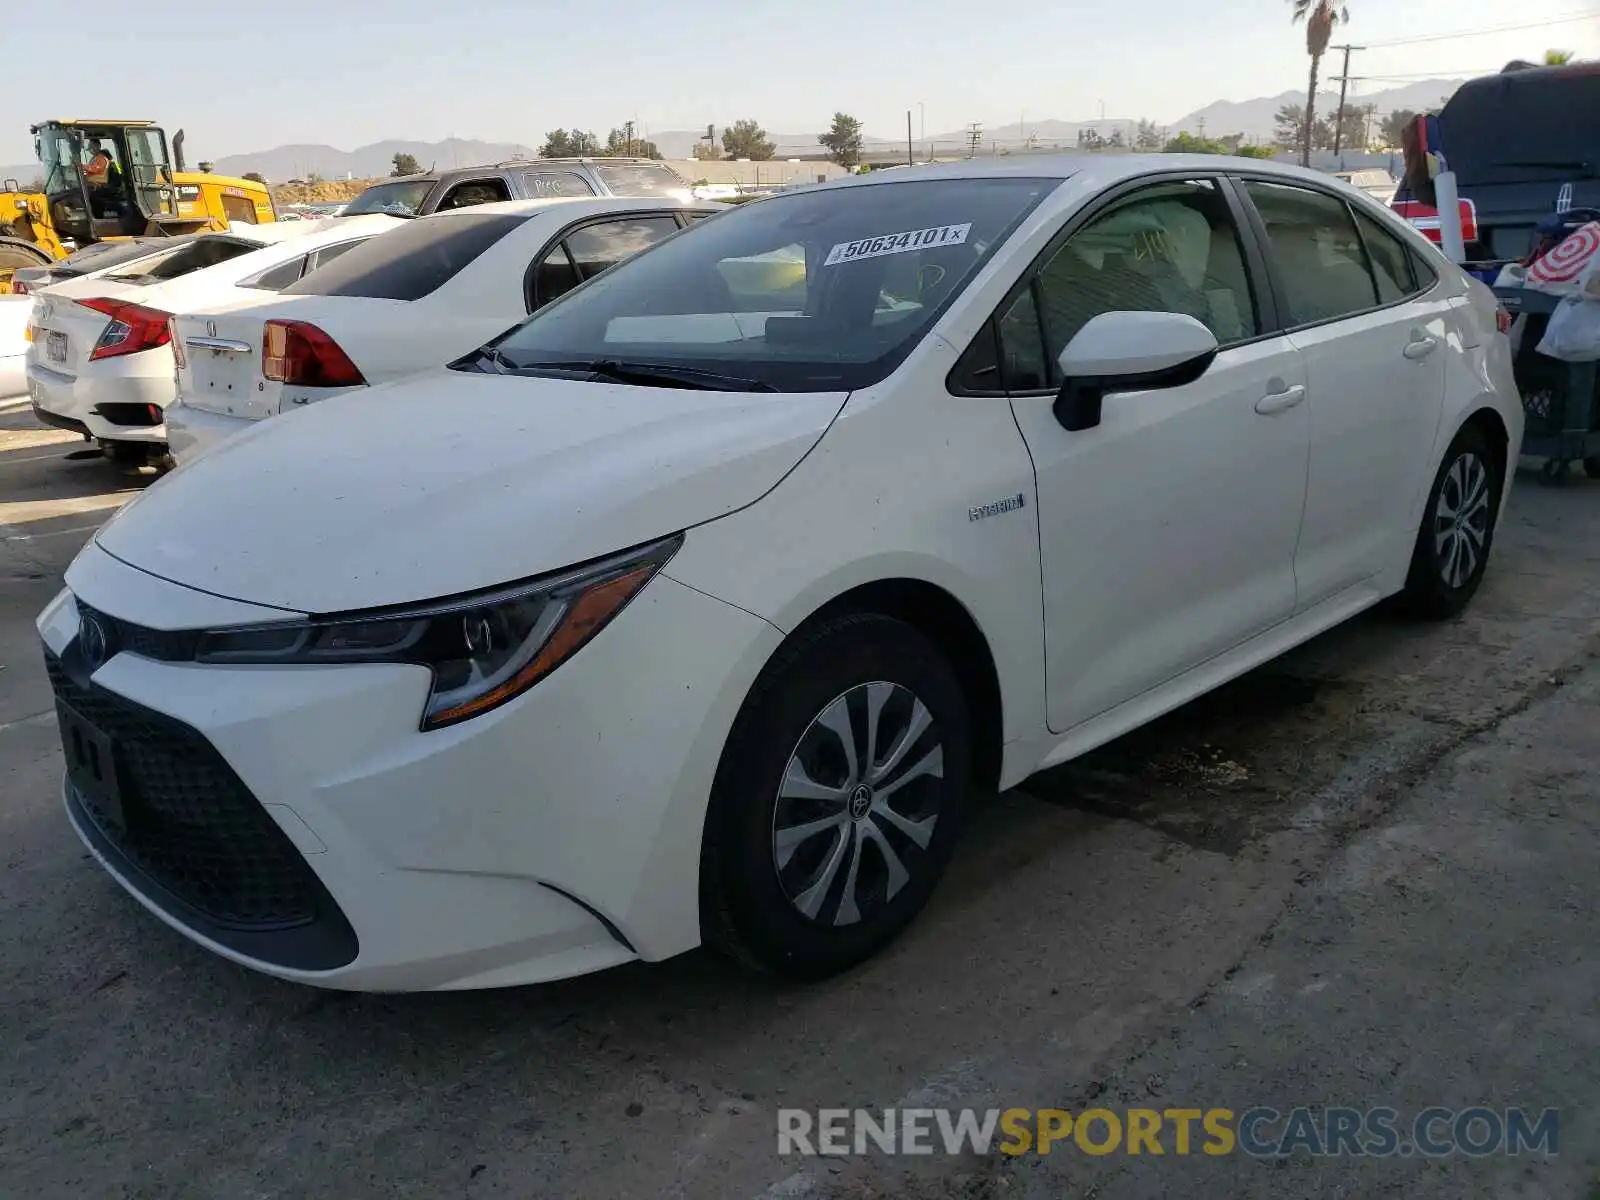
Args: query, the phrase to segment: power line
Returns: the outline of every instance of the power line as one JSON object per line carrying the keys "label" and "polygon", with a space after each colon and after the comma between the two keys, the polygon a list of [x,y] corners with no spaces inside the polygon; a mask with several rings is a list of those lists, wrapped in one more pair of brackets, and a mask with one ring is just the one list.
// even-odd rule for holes
{"label": "power line", "polygon": [[1583,11],[1536,22],[1521,22],[1450,33],[1418,36],[1369,43],[1357,49],[1376,49],[1497,34],[1544,27],[1592,19],[1600,16],[1600,10]]}

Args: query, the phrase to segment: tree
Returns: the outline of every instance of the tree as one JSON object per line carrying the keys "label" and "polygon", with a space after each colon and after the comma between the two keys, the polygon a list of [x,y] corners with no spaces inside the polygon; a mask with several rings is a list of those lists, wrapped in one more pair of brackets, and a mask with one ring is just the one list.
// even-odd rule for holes
{"label": "tree", "polygon": [[1137,124],[1133,139],[1134,148],[1143,152],[1152,152],[1159,151],[1164,143],[1159,129],[1152,121],[1141,119]]}
{"label": "tree", "polygon": [[1544,53],[1542,65],[1553,66],[1567,65],[1577,60],[1574,51],[1550,49]]}
{"label": "tree", "polygon": [[1306,46],[1310,62],[1309,82],[1301,148],[1301,166],[1309,166],[1315,120],[1315,106],[1321,59],[1328,47],[1334,26],[1341,20],[1348,20],[1348,10],[1336,7],[1327,0],[1291,0],[1293,22],[1306,21]]}
{"label": "tree", "polygon": [[247,172],[241,177],[247,180],[266,185],[267,181],[264,176],[257,172]]}
{"label": "tree", "polygon": [[737,121],[723,131],[721,141],[727,157],[734,159],[749,159],[755,161],[765,161],[774,158],[776,145],[767,138],[764,129],[754,120],[745,119]]}
{"label": "tree", "polygon": [[1106,145],[1105,139],[1096,128],[1086,128],[1078,130],[1077,141],[1080,149],[1091,152],[1098,152],[1104,149]]}
{"label": "tree", "polygon": [[659,159],[664,157],[654,142],[632,136],[629,128],[611,129],[604,150],[607,155]]}
{"label": "tree", "polygon": [[819,144],[829,151],[829,159],[841,167],[852,168],[859,163],[863,146],[862,123],[857,119],[842,112],[836,112],[829,130],[817,136]]}
{"label": "tree", "polygon": [[1417,114],[1408,110],[1395,110],[1386,115],[1379,123],[1378,132],[1384,148],[1389,149],[1400,148],[1403,144],[1403,132],[1415,119]]}
{"label": "tree", "polygon": [[1226,152],[1219,142],[1184,131],[1181,131],[1168,141],[1163,148],[1164,153],[1213,154]]}
{"label": "tree", "polygon": [[575,129],[568,131],[558,129],[547,134],[546,140],[539,152],[540,158],[559,158],[592,156],[601,152],[600,143],[593,133]]}
{"label": "tree", "polygon": [[716,161],[722,158],[721,152],[712,144],[702,140],[696,142],[692,149],[693,158],[700,161]]}
{"label": "tree", "polygon": [[1304,133],[1305,121],[1305,110],[1303,105],[1286,104],[1280,107],[1275,114],[1273,143],[1278,147],[1290,150],[1298,148]]}
{"label": "tree", "polygon": [[418,161],[412,154],[397,152],[393,157],[393,169],[390,177],[398,177],[421,173],[422,169]]}
{"label": "tree", "polygon": [[1244,145],[1237,148],[1235,152],[1240,157],[1255,159],[1271,159],[1279,152],[1275,146],[1249,145]]}
{"label": "tree", "polygon": [[1120,151],[1126,148],[1125,137],[1123,131],[1119,128],[1115,128],[1106,141],[1106,147],[1114,151]]}

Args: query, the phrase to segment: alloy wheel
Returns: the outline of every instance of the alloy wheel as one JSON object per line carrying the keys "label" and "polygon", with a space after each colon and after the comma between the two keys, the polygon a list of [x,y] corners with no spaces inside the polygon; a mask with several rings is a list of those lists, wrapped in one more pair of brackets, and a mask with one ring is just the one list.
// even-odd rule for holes
{"label": "alloy wheel", "polygon": [[1439,490],[1434,510],[1434,541],[1435,559],[1442,581],[1453,590],[1462,587],[1470,580],[1483,559],[1490,524],[1491,474],[1486,461],[1475,452],[1467,451],[1458,456],[1445,475]]}
{"label": "alloy wheel", "polygon": [[945,751],[938,727],[925,704],[906,687],[884,680],[857,685],[832,700],[811,722],[790,755],[778,793],[772,828],[772,858],[784,895],[801,915],[817,924],[852,926],[882,909],[910,881],[932,839],[938,819]]}

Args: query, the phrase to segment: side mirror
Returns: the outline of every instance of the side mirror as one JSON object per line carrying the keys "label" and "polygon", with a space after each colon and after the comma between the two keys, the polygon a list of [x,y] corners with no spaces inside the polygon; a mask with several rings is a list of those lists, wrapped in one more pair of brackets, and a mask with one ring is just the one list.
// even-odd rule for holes
{"label": "side mirror", "polygon": [[1104,396],[1108,393],[1176,387],[1193,382],[1204,374],[1220,349],[1214,335],[1200,321],[1182,314],[1160,311],[1116,311],[1099,314],[1085,324],[1062,351],[1058,361],[1064,380],[1052,410],[1059,423],[1070,432],[1091,429],[1100,423]]}

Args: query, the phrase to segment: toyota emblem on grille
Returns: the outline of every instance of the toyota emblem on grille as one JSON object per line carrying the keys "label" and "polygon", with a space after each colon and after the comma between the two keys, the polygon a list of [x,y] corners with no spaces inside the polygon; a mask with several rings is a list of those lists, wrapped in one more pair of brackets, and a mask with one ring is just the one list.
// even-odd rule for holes
{"label": "toyota emblem on grille", "polygon": [[82,656],[91,670],[97,669],[107,661],[111,654],[110,636],[104,625],[91,613],[83,613],[80,618],[79,639]]}
{"label": "toyota emblem on grille", "polygon": [[215,322],[209,319],[206,323],[206,332],[208,337],[215,337],[217,333],[217,327]]}

